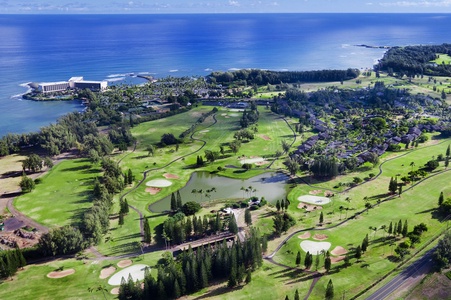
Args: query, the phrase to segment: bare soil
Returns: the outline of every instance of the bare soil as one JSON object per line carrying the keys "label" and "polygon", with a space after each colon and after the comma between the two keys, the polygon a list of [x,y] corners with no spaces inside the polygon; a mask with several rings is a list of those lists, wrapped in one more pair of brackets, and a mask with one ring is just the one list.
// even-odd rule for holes
{"label": "bare soil", "polygon": [[323,234],[315,234],[313,237],[313,239],[318,240],[325,240],[329,237],[327,235]]}
{"label": "bare soil", "polygon": [[58,271],[54,271],[47,274],[47,277],[50,278],[56,279],[57,278],[62,278],[71,275],[75,273],[75,269],[66,269],[68,270]]}
{"label": "bare soil", "polygon": [[130,260],[122,260],[117,263],[118,267],[123,268],[130,266],[132,263],[132,261]]}
{"label": "bare soil", "polygon": [[303,234],[298,236],[298,238],[303,239],[307,239],[311,237],[311,233],[310,232],[306,232]]}
{"label": "bare soil", "polygon": [[305,209],[305,211],[310,212],[316,210],[321,210],[322,208],[321,206],[317,205],[308,204],[303,202],[301,202],[298,204],[298,208],[301,209]]}
{"label": "bare soil", "polygon": [[340,246],[336,246],[331,252],[332,255],[338,256],[343,255],[349,252],[344,248]]}
{"label": "bare soil", "polygon": [[153,187],[149,187],[145,189],[145,191],[152,195],[154,195],[158,193],[162,190],[161,188]]}
{"label": "bare soil", "polygon": [[167,179],[179,179],[179,176],[174,174],[169,173],[166,173],[162,175]]}
{"label": "bare soil", "polygon": [[116,268],[112,266],[110,266],[110,267],[102,269],[99,277],[101,279],[105,279],[112,275],[116,270]]}

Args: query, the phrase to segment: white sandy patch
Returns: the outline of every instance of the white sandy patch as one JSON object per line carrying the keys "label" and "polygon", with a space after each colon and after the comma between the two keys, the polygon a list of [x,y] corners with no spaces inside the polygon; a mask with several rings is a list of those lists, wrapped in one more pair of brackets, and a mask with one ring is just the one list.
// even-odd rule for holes
{"label": "white sandy patch", "polygon": [[119,287],[116,287],[112,289],[110,293],[114,295],[119,295],[119,291],[120,291]]}
{"label": "white sandy patch", "polygon": [[310,252],[310,254],[315,255],[320,254],[322,250],[327,251],[330,249],[331,245],[331,243],[329,242],[324,242],[306,241],[302,241],[300,244],[301,247],[304,252]]}
{"label": "white sandy patch", "polygon": [[248,163],[248,164],[260,162],[264,162],[265,160],[265,159],[261,157],[258,157],[254,158],[249,158],[241,159],[240,162],[241,164]]}
{"label": "white sandy patch", "polygon": [[144,279],[145,275],[145,269],[149,266],[142,264],[137,264],[120,271],[115,274],[108,280],[108,284],[111,285],[120,285],[121,283],[122,278],[123,278],[127,281],[130,273],[133,280],[133,281],[140,280],[140,281]]}
{"label": "white sandy patch", "polygon": [[230,112],[242,112],[245,110],[243,109],[229,109]]}
{"label": "white sandy patch", "polygon": [[210,131],[208,130],[201,130],[203,131],[199,131],[199,133],[206,133]]}
{"label": "white sandy patch", "polygon": [[308,195],[304,195],[299,197],[298,196],[298,201],[299,201],[311,204],[320,205],[324,205],[330,203],[331,200],[329,198],[325,197],[316,196]]}
{"label": "white sandy patch", "polygon": [[232,117],[236,117],[241,116],[239,114],[235,113],[231,113],[228,115]]}
{"label": "white sandy patch", "polygon": [[173,184],[172,183],[172,182],[168,180],[164,179],[153,179],[155,180],[151,180],[146,183],[146,186],[153,187],[167,187]]}

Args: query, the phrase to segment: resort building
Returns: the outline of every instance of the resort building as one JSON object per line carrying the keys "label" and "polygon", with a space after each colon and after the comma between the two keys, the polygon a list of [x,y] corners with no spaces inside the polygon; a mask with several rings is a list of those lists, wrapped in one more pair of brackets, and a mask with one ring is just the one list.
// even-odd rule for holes
{"label": "resort building", "polygon": [[108,81],[85,81],[83,77],[72,77],[67,81],[41,83],[39,83],[36,90],[43,93],[57,92],[61,92],[70,89],[89,89],[93,91],[102,91],[106,89],[108,85]]}

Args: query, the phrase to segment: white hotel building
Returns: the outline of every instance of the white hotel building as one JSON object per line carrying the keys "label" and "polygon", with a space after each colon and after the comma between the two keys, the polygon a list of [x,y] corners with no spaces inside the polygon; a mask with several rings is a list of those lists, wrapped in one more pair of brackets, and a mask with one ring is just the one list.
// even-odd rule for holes
{"label": "white hotel building", "polygon": [[44,93],[57,92],[65,91],[69,89],[89,89],[95,91],[102,91],[106,89],[108,85],[108,81],[85,81],[83,77],[72,77],[67,81],[53,82],[39,83],[38,88],[37,86],[37,91]]}

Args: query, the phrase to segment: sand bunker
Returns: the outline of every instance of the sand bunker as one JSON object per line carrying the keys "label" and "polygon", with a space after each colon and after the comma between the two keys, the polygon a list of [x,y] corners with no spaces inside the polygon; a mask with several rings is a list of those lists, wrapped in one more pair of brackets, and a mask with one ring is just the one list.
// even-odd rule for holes
{"label": "sand bunker", "polygon": [[298,238],[303,239],[307,239],[311,237],[311,233],[310,232],[306,232],[303,234],[298,236]]}
{"label": "sand bunker", "polygon": [[344,248],[340,246],[336,246],[331,252],[332,255],[338,256],[343,255],[349,252]]}
{"label": "sand bunker", "polygon": [[112,289],[110,293],[114,295],[118,295],[120,290],[120,288],[118,287],[116,287]]}
{"label": "sand bunker", "polygon": [[265,165],[270,163],[267,161],[262,161],[260,162],[256,162],[255,165],[260,166]]}
{"label": "sand bunker", "polygon": [[323,205],[330,203],[331,200],[329,198],[325,197],[316,196],[308,195],[305,195],[298,197],[298,201],[305,202],[310,204]]}
{"label": "sand bunker", "polygon": [[268,141],[272,139],[268,136],[263,134],[262,134],[258,136],[263,139]]}
{"label": "sand bunker", "polygon": [[324,242],[306,241],[302,241],[300,244],[301,247],[304,252],[310,252],[310,254],[316,255],[321,253],[322,250],[327,251],[330,249],[331,245],[331,243],[329,242]]}
{"label": "sand bunker", "polygon": [[310,191],[309,194],[314,195],[316,195],[322,193],[322,190],[312,190],[314,191]]}
{"label": "sand bunker", "polygon": [[146,186],[153,187],[167,187],[172,185],[172,182],[168,180],[164,179],[153,179],[155,180],[151,180],[146,183]]}
{"label": "sand bunker", "polygon": [[321,207],[322,206],[309,204],[302,202],[300,203],[299,203],[297,207],[300,209],[305,209],[305,211],[310,212],[316,210],[320,210],[323,208]]}
{"label": "sand bunker", "polygon": [[345,259],[345,256],[339,256],[337,257],[330,257],[331,261],[332,264],[337,263]]}
{"label": "sand bunker", "polygon": [[54,279],[61,278],[68,276],[75,273],[75,269],[66,269],[68,270],[58,271],[54,271],[47,274],[47,277],[50,278]]}
{"label": "sand bunker", "polygon": [[165,173],[164,175],[163,173],[163,177],[165,177],[167,179],[179,179],[179,176],[178,176],[174,174],[169,173]]}
{"label": "sand bunker", "polygon": [[131,276],[133,281],[139,280],[140,281],[144,279],[145,275],[145,269],[149,267],[148,266],[143,264],[138,264],[129,267],[120,271],[115,274],[108,280],[108,284],[111,285],[120,285],[123,277],[127,281],[130,275]]}
{"label": "sand bunker", "polygon": [[315,234],[313,237],[313,239],[318,240],[325,240],[329,237],[327,235],[323,234]]}
{"label": "sand bunker", "polygon": [[330,191],[327,191],[323,194],[327,197],[333,197],[334,195],[334,193]]}
{"label": "sand bunker", "polygon": [[112,275],[116,270],[116,268],[112,266],[110,266],[110,267],[102,269],[99,277],[101,279],[105,279]]}
{"label": "sand bunker", "polygon": [[161,188],[151,187],[147,188],[146,187],[145,191],[152,195],[154,195],[158,193],[162,190]]}
{"label": "sand bunker", "polygon": [[130,260],[122,260],[117,263],[118,267],[122,268],[130,266],[132,263],[132,261]]}
{"label": "sand bunker", "polygon": [[203,131],[199,131],[199,133],[206,133],[210,131],[208,130],[201,130]]}
{"label": "sand bunker", "polygon": [[256,157],[254,158],[245,158],[240,160],[240,163],[243,164],[247,163],[249,164],[261,162],[265,161],[265,159],[261,157]]}

